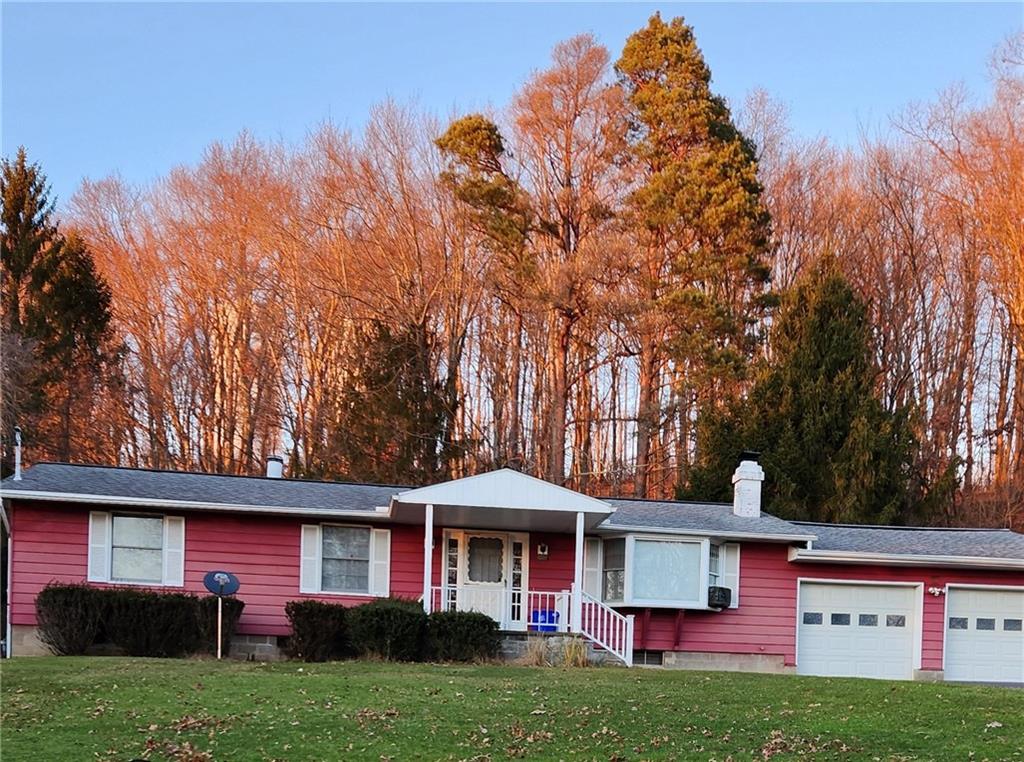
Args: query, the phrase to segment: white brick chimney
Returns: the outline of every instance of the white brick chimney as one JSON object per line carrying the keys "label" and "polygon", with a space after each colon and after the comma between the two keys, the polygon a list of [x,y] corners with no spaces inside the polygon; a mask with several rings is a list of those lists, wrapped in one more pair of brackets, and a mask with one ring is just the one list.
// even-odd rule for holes
{"label": "white brick chimney", "polygon": [[269,478],[275,478],[280,479],[283,475],[283,458],[276,455],[272,455],[267,458],[266,467],[266,476]]}
{"label": "white brick chimney", "polygon": [[755,518],[760,516],[761,510],[761,490],[764,477],[764,472],[758,462],[759,453],[745,451],[741,455],[739,464],[732,478],[734,489],[733,514],[737,516]]}

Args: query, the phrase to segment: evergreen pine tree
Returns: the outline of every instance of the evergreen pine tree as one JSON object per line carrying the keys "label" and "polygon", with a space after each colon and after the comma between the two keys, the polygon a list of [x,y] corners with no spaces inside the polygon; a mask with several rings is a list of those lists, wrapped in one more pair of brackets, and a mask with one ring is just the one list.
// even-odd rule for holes
{"label": "evergreen pine tree", "polygon": [[764,503],[766,511],[784,518],[857,523],[902,523],[926,520],[935,502],[955,486],[953,471],[929,490],[914,471],[917,443],[909,409],[885,410],[877,392],[877,370],[873,362],[871,330],[865,307],[846,280],[826,263],[798,284],[785,298],[772,335],[772,362],[763,364],[746,399],[722,409],[706,410],[699,421],[698,442],[699,461],[682,496],[731,500],[731,478],[741,450],[758,449],[765,472]]}
{"label": "evergreen pine tree", "polygon": [[2,281],[3,373],[4,400],[2,425],[5,438],[15,423],[21,425],[36,457],[71,460],[86,446],[87,434],[77,446],[75,433],[89,428],[93,400],[119,355],[111,325],[111,295],[82,239],[73,233],[62,235],[53,219],[53,205],[45,177],[37,164],[29,163],[24,148],[20,148],[13,161],[5,159],[0,166],[0,222],[0,257],[3,267]]}

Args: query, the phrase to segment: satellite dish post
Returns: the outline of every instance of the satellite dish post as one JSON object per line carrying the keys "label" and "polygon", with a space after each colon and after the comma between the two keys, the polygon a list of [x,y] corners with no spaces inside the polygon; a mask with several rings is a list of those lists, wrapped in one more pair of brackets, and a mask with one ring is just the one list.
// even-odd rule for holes
{"label": "satellite dish post", "polygon": [[204,585],[208,591],[217,597],[216,655],[219,661],[222,657],[222,636],[223,608],[222,603],[224,595],[232,595],[237,592],[240,586],[239,580],[232,573],[225,571],[211,571],[204,576]]}

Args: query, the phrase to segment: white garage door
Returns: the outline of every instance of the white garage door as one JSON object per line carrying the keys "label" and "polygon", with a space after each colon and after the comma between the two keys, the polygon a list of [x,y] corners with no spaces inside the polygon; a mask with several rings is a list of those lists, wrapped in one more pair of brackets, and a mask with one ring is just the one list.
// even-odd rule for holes
{"label": "white garage door", "polygon": [[948,591],[945,652],[945,679],[987,682],[1024,682],[1024,591],[1002,590],[989,590],[951,587]]}
{"label": "white garage door", "polygon": [[915,648],[918,588],[903,586],[801,582],[799,595],[797,671],[801,674],[832,676],[849,676],[894,679],[912,679],[915,663]]}

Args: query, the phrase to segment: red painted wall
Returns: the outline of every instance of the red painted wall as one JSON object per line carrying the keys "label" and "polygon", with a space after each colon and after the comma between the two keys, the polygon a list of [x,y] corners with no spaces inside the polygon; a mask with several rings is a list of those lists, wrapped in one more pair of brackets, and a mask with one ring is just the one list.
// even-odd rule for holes
{"label": "red painted wall", "polygon": [[[206,594],[201,581],[207,571],[223,568],[235,573],[243,583],[238,595],[246,604],[239,626],[240,634],[286,635],[290,632],[283,605],[291,599],[312,598],[354,606],[372,600],[369,596],[304,595],[299,592],[300,525],[305,522],[302,518],[196,512],[185,512],[185,591]],[[16,503],[12,511],[13,560],[11,617],[14,625],[35,625],[35,595],[50,581],[85,582],[87,573],[88,506],[60,503]],[[391,524],[391,595],[416,599],[422,594],[423,566],[422,560],[423,536],[421,527]]]}
{"label": "red painted wall", "polygon": [[[925,568],[807,564],[788,562],[786,545],[745,542],[741,549],[740,608],[720,612],[686,611],[680,623],[675,610],[630,610],[636,617],[636,649],[782,655],[788,665],[795,663],[797,578],[921,582],[926,587],[957,583],[1024,585],[1024,574]],[[239,627],[242,634],[286,635],[289,631],[283,608],[288,600],[310,597],[352,605],[369,601],[369,597],[328,595],[306,596],[299,593],[299,539],[301,518],[186,512],[185,590],[202,594],[202,576],[211,569],[226,568],[238,574],[243,584],[239,596],[247,604]],[[88,506],[21,502],[13,506],[13,570],[12,623],[18,625],[35,625],[34,599],[48,581],[81,582],[86,578]],[[572,585],[574,544],[572,535],[535,533],[530,538],[529,585],[531,590],[562,591]],[[391,595],[416,599],[422,594],[422,526],[392,524]],[[922,666],[926,669],[941,669],[945,597],[924,596]],[[442,528],[436,528],[433,561],[433,585],[441,584]],[[547,543],[550,554],[546,560],[537,559],[537,545]]]}
{"label": "red painted wall", "polygon": [[[925,588],[953,583],[1024,585],[1024,573],[979,571],[936,568],[797,563],[788,562],[788,548],[778,544],[743,543],[740,555],[740,606],[720,612],[685,611],[677,639],[676,610],[652,610],[648,621],[643,610],[630,610],[636,616],[635,648],[642,649],[725,653],[782,655],[789,666],[796,663],[796,605],[798,578],[906,582],[923,583]],[[942,669],[945,596],[924,594],[922,668],[928,670]]]}

